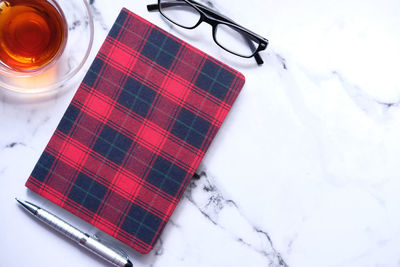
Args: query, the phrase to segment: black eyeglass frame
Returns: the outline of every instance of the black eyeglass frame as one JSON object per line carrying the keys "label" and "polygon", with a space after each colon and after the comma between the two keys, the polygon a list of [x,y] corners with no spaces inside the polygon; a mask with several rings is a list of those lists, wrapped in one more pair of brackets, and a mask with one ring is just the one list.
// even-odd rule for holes
{"label": "black eyeglass frame", "polygon": [[[269,41],[265,38],[241,26],[230,19],[214,10],[195,1],[191,0],[181,0],[199,12],[200,16],[199,20],[193,27],[188,27],[181,25],[177,23],[172,20],[162,12],[161,1],[162,0],[158,0],[158,4],[153,4],[147,5],[148,11],[159,11],[161,15],[169,21],[180,27],[188,29],[194,29],[203,22],[205,22],[212,26],[212,33],[214,42],[219,46],[225,50],[235,55],[246,58],[254,57],[258,65],[264,64],[259,52],[265,50],[268,45]],[[249,36],[258,46],[251,55],[248,56],[239,54],[235,52],[229,50],[219,43],[216,37],[217,27],[220,24],[224,24],[233,28],[237,29],[239,33],[243,32]],[[254,49],[254,44],[250,39],[245,38],[248,42],[249,46]],[[174,5],[178,2],[172,2],[170,4]]]}

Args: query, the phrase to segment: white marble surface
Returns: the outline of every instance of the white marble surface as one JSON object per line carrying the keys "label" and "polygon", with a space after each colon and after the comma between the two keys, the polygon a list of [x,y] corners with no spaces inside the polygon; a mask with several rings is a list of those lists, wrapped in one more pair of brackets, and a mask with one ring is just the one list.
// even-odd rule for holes
{"label": "white marble surface", "polygon": [[[121,246],[135,261],[135,266],[188,266],[355,267],[400,266],[400,169],[398,161],[400,156],[400,83],[399,79],[400,45],[400,1],[340,0],[332,1],[210,0],[217,9],[271,40],[269,48],[262,55],[266,63],[259,68],[253,60],[240,60],[224,52],[212,43],[209,26],[203,25],[193,32],[172,27],[156,13],[147,13],[146,6],[150,1],[95,0],[91,7],[94,14],[96,31],[93,58],[120,9],[124,6],[243,72],[246,77],[246,85],[201,166],[202,177],[192,182],[172,217],[155,249],[147,255],[139,255],[126,246]],[[66,108],[78,85],[68,85],[72,88],[65,94],[46,101],[11,101],[3,97],[0,103],[0,217],[0,266],[109,266],[34,220],[18,208],[13,198],[17,196],[40,204],[84,229],[120,246],[119,242],[111,241],[92,227],[26,190],[24,183]]]}

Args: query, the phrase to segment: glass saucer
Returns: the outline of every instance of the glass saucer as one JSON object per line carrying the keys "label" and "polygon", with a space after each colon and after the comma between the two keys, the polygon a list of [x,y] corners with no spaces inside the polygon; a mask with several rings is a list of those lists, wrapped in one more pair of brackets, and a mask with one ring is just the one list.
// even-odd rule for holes
{"label": "glass saucer", "polygon": [[68,32],[66,44],[63,52],[55,63],[37,72],[27,73],[17,72],[7,68],[0,66],[0,88],[9,91],[25,94],[29,94],[48,93],[57,91],[67,83],[72,80],[81,69],[85,63],[91,51],[93,42],[94,28],[93,20],[89,5],[86,0],[55,0],[63,12],[66,20]]}

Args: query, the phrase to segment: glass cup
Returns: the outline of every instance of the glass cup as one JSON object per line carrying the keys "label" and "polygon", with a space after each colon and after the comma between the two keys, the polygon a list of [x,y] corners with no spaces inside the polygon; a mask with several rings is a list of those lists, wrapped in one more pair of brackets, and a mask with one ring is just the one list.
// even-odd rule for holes
{"label": "glass cup", "polygon": [[[0,60],[0,88],[10,91],[26,94],[33,94],[49,92],[54,92],[65,86],[67,82],[71,81],[81,69],[89,56],[92,47],[94,30],[93,19],[90,10],[89,5],[86,0],[45,0],[58,10],[64,21],[63,33],[61,34],[64,38],[56,54],[47,63],[40,67],[28,70],[23,70],[11,67]],[[13,0],[4,1],[0,0],[0,3],[5,2],[12,2]],[[19,3],[24,1],[18,0]]]}

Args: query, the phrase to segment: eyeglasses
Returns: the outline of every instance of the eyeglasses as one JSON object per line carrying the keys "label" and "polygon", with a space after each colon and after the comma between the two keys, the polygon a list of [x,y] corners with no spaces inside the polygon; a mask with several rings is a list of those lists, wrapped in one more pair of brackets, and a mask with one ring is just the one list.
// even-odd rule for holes
{"label": "eyeglasses", "polygon": [[207,7],[199,3],[192,0],[158,0],[158,4],[152,4],[147,6],[148,11],[158,11],[169,21],[181,27],[188,29],[193,29],[195,28],[204,21],[212,26],[212,32],[214,41],[221,47],[227,51],[238,56],[248,58],[254,57],[258,65],[263,64],[263,61],[259,53],[259,51],[265,50],[268,44],[268,40],[239,25],[230,19]]}

